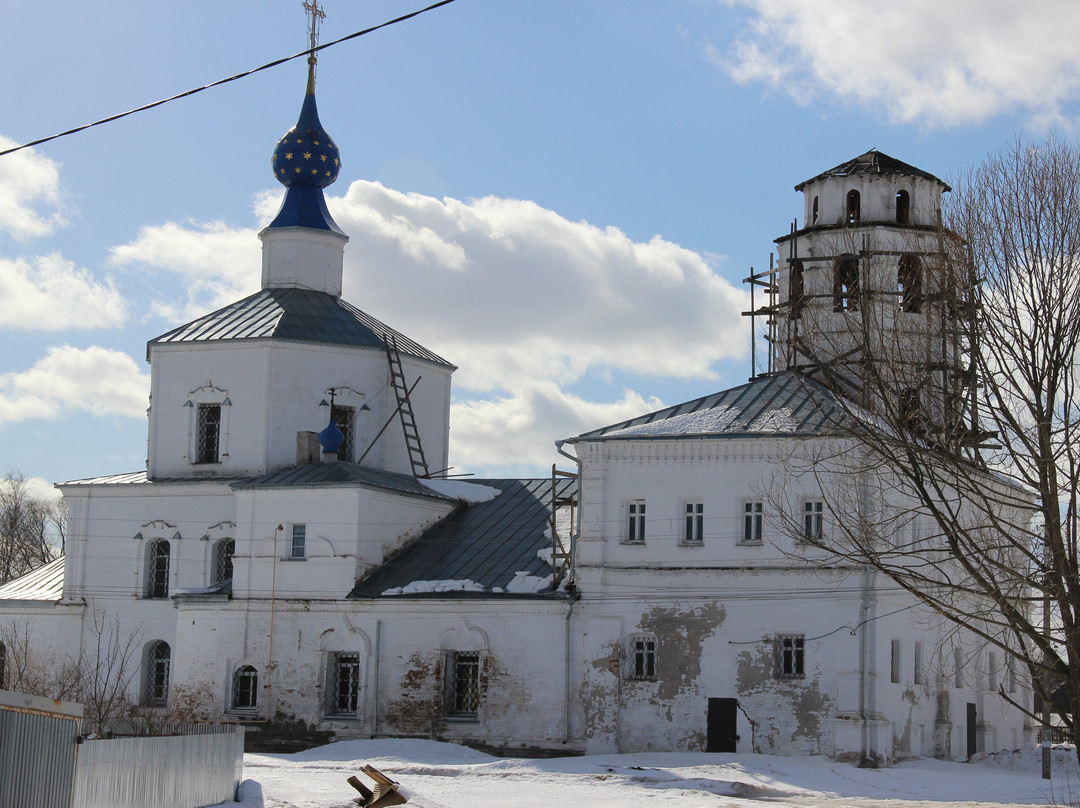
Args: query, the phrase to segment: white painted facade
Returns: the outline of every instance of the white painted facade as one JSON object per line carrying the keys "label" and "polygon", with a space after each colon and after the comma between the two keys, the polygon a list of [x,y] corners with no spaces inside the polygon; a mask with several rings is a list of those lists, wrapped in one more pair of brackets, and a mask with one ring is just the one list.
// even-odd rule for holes
{"label": "white painted facade", "polygon": [[[383,350],[308,341],[227,340],[152,343],[149,472],[60,484],[71,513],[62,597],[0,586],[0,624],[31,626],[36,663],[56,667],[94,641],[94,613],[107,615],[147,653],[157,640],[169,644],[168,680],[163,709],[206,720],[243,720],[266,730],[297,724],[345,737],[422,736],[524,751],[609,752],[721,749],[890,761],[914,755],[965,756],[970,730],[979,752],[1028,742],[1029,726],[994,693],[1000,685],[1026,699],[1025,684],[987,651],[973,646],[955,655],[948,627],[913,606],[910,598],[861,568],[828,567],[795,540],[806,506],[821,494],[781,486],[793,454],[814,452],[814,440],[784,430],[784,408],[776,408],[771,428],[752,433],[650,429],[572,439],[580,474],[573,572],[555,592],[519,595],[497,591],[348,598],[354,586],[462,510],[463,503],[404,478],[411,471],[400,428],[394,423],[359,467],[352,463],[297,465],[297,434],[323,429],[330,413],[321,403],[331,386],[358,412],[356,455],[369,445],[396,407]],[[264,234],[264,288],[301,287],[340,296],[341,236],[293,228]],[[451,366],[403,355],[406,378],[425,377],[413,404],[432,470],[446,467]],[[197,463],[198,404],[220,405],[217,461]],[[820,215],[835,216],[847,185],[839,180],[815,182]],[[887,207],[896,189],[881,179],[859,179],[865,205]],[[922,217],[942,190],[926,183],[913,185],[913,209]],[[131,683],[132,699],[155,701],[144,669]],[[230,581],[220,581],[223,542],[232,542]]]}

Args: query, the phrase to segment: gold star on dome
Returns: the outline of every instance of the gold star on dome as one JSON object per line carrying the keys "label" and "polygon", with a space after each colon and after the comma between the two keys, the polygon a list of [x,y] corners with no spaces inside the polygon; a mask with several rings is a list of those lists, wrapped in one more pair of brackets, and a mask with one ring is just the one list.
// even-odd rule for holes
{"label": "gold star on dome", "polygon": [[303,139],[298,137],[295,141],[297,144],[301,144],[303,143]]}
{"label": "gold star on dome", "polygon": [[283,168],[281,168],[279,173],[283,176],[286,172],[287,171]]}
{"label": "gold star on dome", "polygon": [[317,140],[313,140],[313,145],[318,146],[320,145],[320,142]]}
{"label": "gold star on dome", "polygon": [[288,160],[292,160],[293,158],[293,153],[288,151],[285,155],[285,159]]}
{"label": "gold star on dome", "polygon": [[299,174],[300,172],[301,174],[301,169],[298,165],[295,169],[295,173]]}
{"label": "gold star on dome", "polygon": [[304,154],[303,152],[303,158],[306,159],[311,159],[313,153],[309,152],[305,152]]}
{"label": "gold star on dome", "polygon": [[339,166],[339,162],[338,158],[335,158],[334,161],[333,160],[335,166]]}
{"label": "gold star on dome", "polygon": [[327,170],[324,174],[328,177],[332,176],[332,175],[331,171]]}
{"label": "gold star on dome", "polygon": [[316,168],[312,168],[311,170],[311,174],[313,175],[317,175],[318,171],[318,169]]}
{"label": "gold star on dome", "polygon": [[327,155],[324,154],[320,155],[320,159],[322,162],[326,162],[327,158],[328,160]]}

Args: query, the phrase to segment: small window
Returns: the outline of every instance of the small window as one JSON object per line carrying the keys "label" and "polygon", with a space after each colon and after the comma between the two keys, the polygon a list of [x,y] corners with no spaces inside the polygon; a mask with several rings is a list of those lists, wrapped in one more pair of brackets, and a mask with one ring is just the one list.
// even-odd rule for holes
{"label": "small window", "polygon": [[628,515],[626,541],[629,543],[644,543],[645,539],[645,520],[646,504],[645,500],[633,500],[628,503]]}
{"label": "small window", "polygon": [[776,661],[775,672],[776,678],[785,679],[798,679],[805,678],[805,635],[779,635],[775,641],[775,651]]}
{"label": "small window", "polygon": [[221,419],[221,405],[216,403],[203,403],[198,405],[197,416],[197,432],[196,463],[202,464],[219,462],[219,446]]}
{"label": "small window", "polygon": [[333,715],[355,715],[358,709],[360,684],[360,655],[355,652],[339,652],[331,655],[328,714]]}
{"label": "small window", "polygon": [[156,540],[147,547],[147,583],[145,592],[147,598],[167,598],[169,593],[170,542],[164,540]]}
{"label": "small window", "polygon": [[859,191],[853,189],[848,192],[846,199],[846,222],[849,224],[854,224],[859,222],[861,218],[861,204]]}
{"label": "small window", "polygon": [[799,319],[806,304],[804,273],[804,265],[802,261],[795,261],[791,268],[789,279],[789,300],[790,306],[789,319]]}
{"label": "small window", "polygon": [[844,255],[834,263],[833,306],[834,312],[857,311],[859,304],[859,270],[857,257],[851,255]]}
{"label": "small window", "polygon": [[914,645],[914,663],[913,680],[915,684],[924,684],[922,642],[916,641]]}
{"label": "small window", "polygon": [[890,655],[890,679],[892,683],[900,683],[901,679],[902,646],[900,639],[893,639],[891,642]]}
{"label": "small window", "polygon": [[954,688],[960,688],[964,687],[963,665],[964,660],[961,648],[954,648]]}
{"label": "small window", "polygon": [[811,225],[815,225],[818,223],[819,215],[819,197],[815,195],[812,202],[812,208]]}
{"label": "small window", "polygon": [[910,224],[910,198],[907,190],[899,190],[896,195],[895,205],[896,209],[896,222],[902,224]]}
{"label": "small window", "polygon": [[355,408],[335,405],[331,409],[331,422],[342,432],[344,439],[338,450],[338,459],[351,462],[355,457],[354,426]]}
{"label": "small window", "polygon": [[258,674],[256,669],[248,664],[235,669],[232,680],[232,688],[231,709],[238,711],[253,711],[257,709],[258,701]]}
{"label": "small window", "polygon": [[[1006,657],[1006,686],[1009,693],[1014,695],[1017,691],[1017,678],[1015,672],[1015,659],[1011,655]],[[2,653],[0,653],[0,688],[2,688]],[[2,645],[0,645],[0,652],[2,652]]]}
{"label": "small window", "polygon": [[803,540],[806,542],[820,542],[823,536],[823,509],[824,505],[822,501],[804,501]]}
{"label": "small window", "polygon": [[763,540],[763,502],[744,502],[744,525],[742,543],[747,544],[760,544]]}
{"label": "small window", "polygon": [[446,714],[451,717],[476,717],[479,711],[480,701],[480,684],[481,656],[479,652],[452,652],[448,655],[447,676],[447,693]]}
{"label": "small window", "polygon": [[687,502],[685,505],[685,520],[684,543],[689,544],[699,544],[703,543],[703,523],[704,519],[703,510],[704,506],[702,502]]}
{"label": "small window", "polygon": [[641,635],[630,638],[629,647],[629,670],[627,678],[638,680],[651,680],[656,678],[657,650],[657,642],[655,637],[651,635]]}
{"label": "small window", "polygon": [[291,531],[291,545],[289,558],[294,560],[306,558],[306,524],[293,524]]}
{"label": "small window", "polygon": [[214,549],[214,566],[213,583],[218,583],[230,580],[233,576],[233,560],[235,553],[235,540],[228,538],[216,542]]}
{"label": "small window", "polygon": [[162,640],[158,640],[148,644],[145,665],[145,676],[144,701],[147,706],[162,707],[167,703],[169,685],[171,658],[171,653],[169,644]]}
{"label": "small window", "polygon": [[922,274],[920,261],[915,255],[905,254],[899,259],[897,274],[897,285],[900,298],[900,311],[917,314],[921,309],[924,299],[922,287]]}
{"label": "small window", "polygon": [[998,654],[993,651],[988,651],[988,689],[992,692],[996,692],[998,688]]}

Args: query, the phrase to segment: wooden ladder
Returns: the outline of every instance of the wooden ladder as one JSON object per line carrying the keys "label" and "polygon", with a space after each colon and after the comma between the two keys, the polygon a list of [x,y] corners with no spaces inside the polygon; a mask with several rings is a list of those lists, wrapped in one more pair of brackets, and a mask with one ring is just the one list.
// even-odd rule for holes
{"label": "wooden ladder", "polygon": [[400,355],[395,338],[391,335],[386,335],[384,342],[390,370],[390,382],[397,399],[399,416],[402,425],[404,438],[414,477],[428,478],[430,473],[418,432],[410,398],[410,391],[406,384]]}

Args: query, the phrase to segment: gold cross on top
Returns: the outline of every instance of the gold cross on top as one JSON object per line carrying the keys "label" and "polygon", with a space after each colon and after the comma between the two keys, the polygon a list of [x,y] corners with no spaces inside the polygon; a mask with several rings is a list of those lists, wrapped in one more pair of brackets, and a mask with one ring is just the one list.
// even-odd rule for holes
{"label": "gold cross on top", "polygon": [[304,0],[303,5],[305,11],[310,18],[310,46],[313,51],[318,46],[319,24],[325,17],[325,11],[319,7],[319,0]]}

